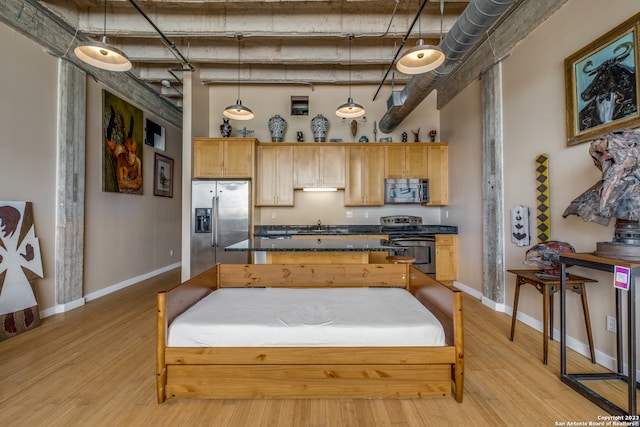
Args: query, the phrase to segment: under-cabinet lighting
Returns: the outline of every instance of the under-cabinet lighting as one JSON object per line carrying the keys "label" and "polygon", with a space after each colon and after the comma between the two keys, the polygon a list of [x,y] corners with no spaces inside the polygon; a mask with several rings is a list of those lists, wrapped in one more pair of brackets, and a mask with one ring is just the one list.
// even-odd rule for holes
{"label": "under-cabinet lighting", "polygon": [[312,187],[308,188],[303,188],[303,191],[308,192],[333,192],[337,191],[337,188],[331,187]]}

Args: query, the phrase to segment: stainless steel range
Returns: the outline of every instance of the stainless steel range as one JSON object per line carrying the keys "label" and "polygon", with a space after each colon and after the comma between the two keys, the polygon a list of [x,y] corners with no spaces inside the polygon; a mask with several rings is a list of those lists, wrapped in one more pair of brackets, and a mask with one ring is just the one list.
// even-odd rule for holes
{"label": "stainless steel range", "polygon": [[388,245],[394,254],[408,256],[415,258],[414,266],[425,273],[430,275],[435,276],[435,269],[436,265],[435,260],[435,234],[424,231],[422,217],[402,215],[380,217],[381,231],[385,234],[389,234],[389,239],[384,241],[383,244]]}

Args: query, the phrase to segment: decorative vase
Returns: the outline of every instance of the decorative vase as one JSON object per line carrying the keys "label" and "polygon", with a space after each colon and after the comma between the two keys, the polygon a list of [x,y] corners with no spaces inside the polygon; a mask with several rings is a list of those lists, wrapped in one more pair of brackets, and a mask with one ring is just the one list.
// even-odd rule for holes
{"label": "decorative vase", "polygon": [[280,116],[276,114],[276,115],[272,117],[268,120],[268,124],[271,134],[271,138],[272,142],[282,142],[284,134],[286,130],[287,124],[285,120]]}
{"label": "decorative vase", "polygon": [[230,124],[229,123],[229,119],[227,118],[223,118],[223,124],[220,125],[220,130],[221,136],[227,138],[231,136],[232,128]]}
{"label": "decorative vase", "polygon": [[326,138],[326,134],[329,126],[329,122],[328,119],[320,114],[316,115],[311,121],[311,128],[314,135],[314,142],[325,142]]}

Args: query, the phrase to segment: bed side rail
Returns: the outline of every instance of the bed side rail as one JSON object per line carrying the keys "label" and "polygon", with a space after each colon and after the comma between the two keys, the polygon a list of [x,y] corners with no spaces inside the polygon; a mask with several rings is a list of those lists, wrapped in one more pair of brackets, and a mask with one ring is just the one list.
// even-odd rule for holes
{"label": "bed side rail", "polygon": [[157,314],[156,337],[156,375],[157,395],[158,403],[162,403],[166,397],[166,391],[165,391],[167,376],[165,353],[167,341],[167,332],[168,326],[176,317],[217,288],[218,284],[218,269],[215,265],[214,267],[192,278],[168,291],[162,291],[157,293]]}
{"label": "bed side rail", "polygon": [[461,291],[443,284],[411,266],[409,279],[410,285],[409,291],[428,309],[437,317],[445,330],[446,340],[448,345],[455,345],[455,329],[458,325],[453,324],[459,316],[460,328],[461,326],[462,313],[461,296]]}
{"label": "bed side rail", "polygon": [[235,264],[220,264],[219,269],[219,287],[397,287],[408,288],[408,265],[398,264],[249,264],[245,265]]}

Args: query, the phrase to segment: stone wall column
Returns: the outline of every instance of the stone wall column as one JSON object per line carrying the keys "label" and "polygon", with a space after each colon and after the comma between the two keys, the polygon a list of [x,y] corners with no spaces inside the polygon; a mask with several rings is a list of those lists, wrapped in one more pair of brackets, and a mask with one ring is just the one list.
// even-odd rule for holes
{"label": "stone wall column", "polygon": [[504,197],[503,174],[503,125],[502,84],[502,67],[500,61],[481,75],[482,129],[482,156],[483,204],[482,208],[483,224],[483,296],[497,303],[504,303],[505,296],[504,245]]}
{"label": "stone wall column", "polygon": [[58,129],[56,171],[56,229],[55,238],[56,256],[55,267],[56,301],[60,305],[83,299],[84,229],[86,112],[86,73],[71,63],[61,59],[58,68]]}

